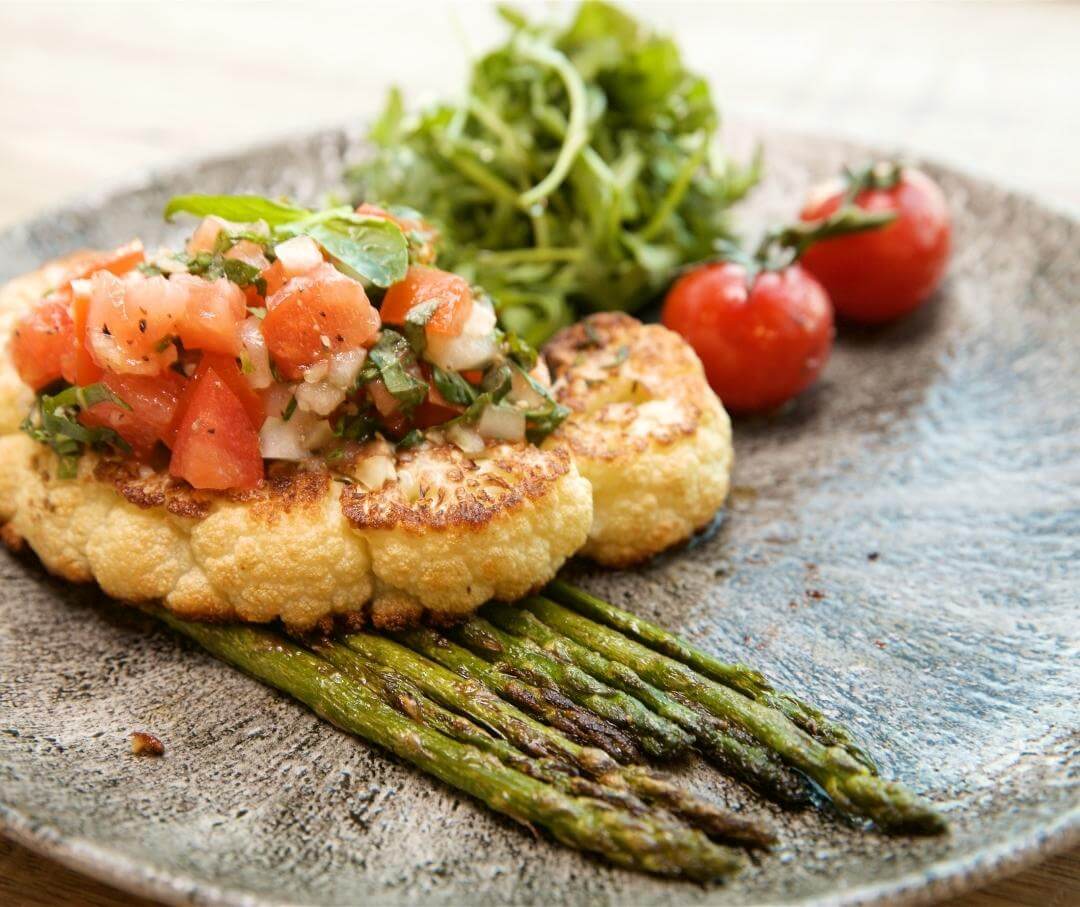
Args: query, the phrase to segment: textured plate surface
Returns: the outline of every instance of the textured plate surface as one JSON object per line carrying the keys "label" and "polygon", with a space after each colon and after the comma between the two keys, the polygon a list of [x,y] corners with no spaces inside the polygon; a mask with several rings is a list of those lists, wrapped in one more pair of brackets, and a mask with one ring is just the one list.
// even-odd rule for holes
{"label": "textured plate surface", "polygon": [[[1074,839],[1080,826],[1080,322],[1080,227],[1004,190],[934,167],[954,211],[956,246],[950,278],[934,304],[903,324],[873,332],[844,332],[822,384],[780,417],[736,424],[736,490],[719,532],[636,573],[573,572],[587,585],[723,654],[755,664],[857,728],[891,773],[932,796],[951,817],[955,832],[944,840],[889,839],[818,814],[785,815],[697,765],[682,770],[691,783],[775,824],[783,845],[726,886],[709,889],[617,871],[534,836],[400,762],[329,727],[303,709],[84,589],[69,589],[45,576],[32,559],[0,554],[0,818],[14,838],[116,884],[171,900],[209,902],[561,904],[877,902],[927,899],[963,889]],[[0,235],[0,276],[9,277],[73,247],[112,244],[138,233],[151,245],[177,233],[158,219],[166,197],[182,191],[267,191],[309,200],[337,179],[348,137],[329,132],[140,182],[131,189],[62,210]],[[864,155],[843,143],[767,133],[768,181],[745,209],[748,220],[787,215],[807,184]],[[162,737],[168,753],[158,761],[130,757],[127,734],[138,728]]]}

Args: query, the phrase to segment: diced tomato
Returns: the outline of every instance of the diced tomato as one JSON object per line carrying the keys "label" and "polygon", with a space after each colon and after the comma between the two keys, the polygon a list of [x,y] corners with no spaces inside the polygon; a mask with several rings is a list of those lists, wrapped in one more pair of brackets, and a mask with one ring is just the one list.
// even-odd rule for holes
{"label": "diced tomato", "polygon": [[261,325],[271,358],[283,376],[292,380],[302,378],[302,369],[329,357],[332,353],[361,347],[375,336],[380,326],[379,315],[371,305],[362,286],[325,262],[307,275],[291,279],[276,293],[267,300],[267,314]]}
{"label": "diced tomato", "polygon": [[276,261],[273,264],[263,270],[260,275],[265,282],[266,286],[266,299],[274,296],[284,285],[288,279],[283,267],[280,262]]}
{"label": "diced tomato", "polygon": [[224,277],[211,281],[188,274],[177,274],[169,281],[181,288],[185,294],[185,312],[179,324],[179,335],[186,348],[236,355],[240,352],[239,324],[246,316],[246,299],[239,287]]}
{"label": "diced tomato", "polygon": [[61,357],[61,368],[64,379],[72,384],[84,386],[94,383],[102,376],[103,371],[95,362],[87,346],[87,325],[91,297],[87,288],[81,285],[77,288],[73,285],[69,288],[73,326],[68,345]]}
{"label": "diced tomato", "polygon": [[424,377],[428,384],[428,394],[426,400],[414,411],[412,418],[417,427],[422,428],[434,427],[454,418],[464,412],[465,407],[446,400],[430,377],[430,370],[425,366],[423,371]]}
{"label": "diced tomato", "polygon": [[227,259],[238,260],[262,271],[271,266],[266,256],[263,247],[257,243],[250,240],[239,240],[223,255]]}
{"label": "diced tomato", "polygon": [[402,324],[411,309],[427,303],[436,302],[435,308],[426,324],[425,331],[429,334],[456,336],[460,334],[472,310],[473,296],[469,283],[457,275],[431,267],[415,265],[410,267],[404,279],[388,289],[384,297],[380,311],[381,319],[388,324]]}
{"label": "diced tomato", "polygon": [[91,294],[87,319],[87,345],[95,363],[102,368],[120,374],[156,375],[176,361],[176,350],[171,341],[177,334],[186,309],[186,292],[181,284],[161,276],[145,277],[136,273],[120,279],[105,271],[97,271],[90,280]]}
{"label": "diced tomato", "polygon": [[176,434],[169,474],[187,480],[194,488],[211,490],[248,489],[258,486],[263,478],[263,461],[260,453],[258,433],[252,425],[242,403],[213,368],[206,368],[194,383],[194,387],[188,397],[182,422]]}
{"label": "diced tomato", "polygon": [[112,250],[88,252],[72,261],[67,277],[68,281],[88,278],[98,271],[105,270],[117,276],[123,276],[145,260],[143,243],[137,239]]}
{"label": "diced tomato", "polygon": [[40,303],[16,323],[11,344],[11,354],[16,369],[21,379],[36,391],[59,379],[62,375],[62,359],[72,342],[74,327],[66,304],[58,301]]}
{"label": "diced tomato", "polygon": [[240,369],[235,357],[207,352],[203,356],[196,374],[196,379],[202,371],[211,367],[239,400],[253,426],[257,430],[261,428],[266,416],[265,404],[260,396],[251,386]]}
{"label": "diced tomato", "polygon": [[136,456],[144,459],[149,456],[158,441],[171,441],[170,428],[186,388],[190,381],[171,369],[167,369],[158,376],[120,375],[106,372],[102,381],[130,410],[113,403],[100,403],[80,413],[80,421],[85,425],[111,428],[131,446]]}
{"label": "diced tomato", "polygon": [[468,382],[474,385],[478,385],[482,382],[484,374],[483,370],[477,369],[469,369],[460,372],[461,376]]}

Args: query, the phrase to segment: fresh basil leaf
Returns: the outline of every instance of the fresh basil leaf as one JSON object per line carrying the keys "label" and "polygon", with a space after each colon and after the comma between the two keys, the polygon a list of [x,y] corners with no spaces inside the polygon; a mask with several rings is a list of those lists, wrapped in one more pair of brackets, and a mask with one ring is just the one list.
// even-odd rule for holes
{"label": "fresh basil leaf", "polygon": [[399,403],[403,411],[407,414],[426,399],[428,391],[427,383],[413,375],[408,369],[415,365],[415,357],[409,345],[403,336],[395,331],[384,328],[376,345],[369,351],[368,358],[378,369],[380,377],[387,390]]}
{"label": "fresh basil leaf", "polygon": [[408,243],[400,228],[393,222],[379,218],[365,218],[355,219],[335,218],[303,229],[334,259],[335,263],[351,276],[364,279],[379,287],[385,288],[404,279],[409,263]]}
{"label": "fresh basil leaf", "polygon": [[468,407],[476,400],[477,392],[458,372],[446,371],[436,366],[432,366],[432,380],[439,393],[447,402]]}
{"label": "fresh basil leaf", "polygon": [[281,416],[283,422],[288,422],[294,414],[297,408],[297,400],[295,396],[292,396],[289,400],[284,409]]}
{"label": "fresh basil leaf", "polygon": [[208,195],[192,194],[175,196],[168,202],[164,211],[164,218],[170,222],[177,213],[186,213],[201,217],[215,215],[227,221],[247,223],[263,220],[272,228],[296,221],[310,214],[308,210],[286,203],[255,195]]}

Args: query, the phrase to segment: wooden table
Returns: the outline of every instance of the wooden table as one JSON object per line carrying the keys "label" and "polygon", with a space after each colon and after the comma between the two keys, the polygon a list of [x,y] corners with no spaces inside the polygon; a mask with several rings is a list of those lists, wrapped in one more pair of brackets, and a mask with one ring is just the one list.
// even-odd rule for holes
{"label": "wooden table", "polygon": [[[310,8],[279,4],[225,5],[5,4],[0,12],[0,228],[71,196],[125,180],[147,168],[353,117],[366,118],[379,108],[387,84],[399,82],[413,101],[424,102],[461,83],[465,57],[489,44],[500,32],[492,12],[482,5],[400,2]],[[962,5],[696,4],[649,4],[639,14],[678,36],[688,60],[709,77],[724,110],[820,132],[833,132],[936,157],[1040,196],[1048,203],[1080,215],[1080,169],[1075,148],[1079,139],[1080,7],[1067,4]],[[141,903],[0,839],[0,903],[44,905]],[[952,905],[1063,905],[1080,903],[1080,856],[1078,849]]]}

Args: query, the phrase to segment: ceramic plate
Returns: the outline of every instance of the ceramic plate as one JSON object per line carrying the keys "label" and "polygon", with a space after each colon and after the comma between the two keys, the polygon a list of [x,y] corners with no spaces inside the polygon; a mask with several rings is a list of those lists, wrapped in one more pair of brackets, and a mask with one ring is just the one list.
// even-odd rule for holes
{"label": "ceramic plate", "polygon": [[[691,784],[775,825],[783,844],[724,887],[697,887],[619,871],[533,835],[387,755],[333,729],[307,711],[85,589],[68,588],[45,575],[32,559],[0,554],[0,821],[15,840],[121,887],[169,900],[207,903],[560,904],[896,903],[958,892],[1075,840],[1080,824],[1080,629],[1080,228],[1077,223],[984,182],[932,165],[955,216],[955,252],[949,279],[937,299],[917,316],[881,331],[843,331],[823,382],[792,409],[771,419],[737,422],[735,491],[718,532],[637,572],[570,570],[582,583],[732,659],[750,661],[858,729],[890,773],[931,796],[951,818],[954,833],[940,841],[883,837],[819,813],[783,814],[697,764],[681,769]],[[9,277],[76,246],[107,246],[139,233],[151,245],[178,234],[158,216],[170,194],[193,191],[257,191],[310,201],[337,180],[352,139],[334,131],[185,167],[37,219],[0,235],[0,276]],[[766,184],[745,207],[746,221],[788,216],[806,186],[867,152],[835,141],[761,132],[770,156]],[[154,732],[168,748],[162,760],[135,759],[126,736],[136,729]]]}

